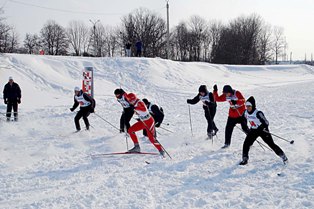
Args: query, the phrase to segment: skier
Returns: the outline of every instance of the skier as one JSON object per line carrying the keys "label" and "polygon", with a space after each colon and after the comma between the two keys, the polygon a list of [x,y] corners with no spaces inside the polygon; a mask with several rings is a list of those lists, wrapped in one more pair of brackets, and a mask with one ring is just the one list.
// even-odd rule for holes
{"label": "skier", "polygon": [[84,122],[86,127],[86,130],[89,130],[89,127],[90,125],[87,117],[91,114],[89,113],[94,113],[95,104],[95,100],[90,96],[82,91],[79,87],[75,87],[74,90],[75,95],[74,96],[74,103],[72,108],[70,108],[71,113],[72,112],[80,105],[80,109],[77,113],[74,119],[77,132],[81,130],[79,120],[83,117]]}
{"label": "skier", "polygon": [[129,128],[128,132],[134,144],[133,148],[128,151],[131,152],[140,152],[140,148],[137,136],[136,136],[135,132],[145,129],[147,133],[148,137],[150,141],[157,149],[162,156],[164,156],[164,150],[163,150],[161,145],[160,144],[155,138],[153,134],[155,131],[155,126],[154,128],[155,123],[153,118],[149,113],[148,109],[146,107],[145,103],[139,99],[138,99],[134,93],[130,93],[126,95],[126,99],[128,100],[130,104],[134,105],[134,111],[138,116],[140,120],[138,121]]}
{"label": "skier", "polygon": [[223,94],[219,96],[218,95],[218,89],[216,83],[213,88],[213,92],[214,98],[216,102],[221,102],[228,101],[230,104],[229,114],[225,130],[225,143],[223,147],[221,148],[227,148],[230,146],[232,133],[234,128],[236,124],[240,123],[243,131],[246,133],[248,132],[247,120],[243,117],[242,116],[245,110],[245,100],[240,91],[235,90],[229,85],[225,85],[223,88]]}
{"label": "skier", "polygon": [[281,157],[284,163],[286,163],[288,159],[285,154],[280,147],[275,144],[270,133],[269,132],[269,128],[268,130],[269,123],[262,112],[257,109],[256,108],[255,100],[253,96],[251,96],[247,101],[245,104],[247,109],[245,112],[243,117],[245,117],[248,121],[250,123],[251,127],[246,137],[243,145],[243,149],[242,160],[239,164],[244,165],[248,163],[249,156],[248,155],[250,147],[259,136],[263,139],[263,140],[277,155]]}
{"label": "skier", "polygon": [[118,102],[122,105],[123,109],[122,116],[121,114],[120,121],[120,133],[127,132],[130,127],[130,120],[132,119],[134,112],[134,107],[126,100],[125,95],[126,97],[126,93],[123,89],[119,88],[120,89],[115,89],[114,93],[116,97]]}
{"label": "skier", "polygon": [[203,107],[206,119],[208,124],[207,129],[207,134],[209,139],[213,139],[212,138],[218,131],[218,130],[214,122],[214,118],[216,113],[216,109],[217,105],[215,101],[212,93],[208,91],[206,85],[201,85],[199,88],[199,93],[192,99],[187,99],[187,103],[190,104],[195,104],[202,100],[203,104]]}
{"label": "skier", "polygon": [[[155,122],[155,126],[156,128],[160,127],[161,124],[164,118],[164,113],[162,108],[160,106],[160,108],[155,104],[153,104],[150,102],[145,98],[142,101],[144,102],[149,112],[153,118]],[[146,130],[144,128],[143,133],[144,134],[142,135],[147,136]],[[157,137],[156,132],[154,134],[155,137]]]}
{"label": "skier", "polygon": [[8,105],[7,106],[7,110],[6,113],[7,121],[10,121],[12,109],[13,106],[14,116],[14,120],[17,121],[18,119],[18,104],[22,103],[21,102],[21,90],[18,84],[14,82],[12,75],[11,77],[10,75],[8,83],[4,86],[3,94],[4,104]]}

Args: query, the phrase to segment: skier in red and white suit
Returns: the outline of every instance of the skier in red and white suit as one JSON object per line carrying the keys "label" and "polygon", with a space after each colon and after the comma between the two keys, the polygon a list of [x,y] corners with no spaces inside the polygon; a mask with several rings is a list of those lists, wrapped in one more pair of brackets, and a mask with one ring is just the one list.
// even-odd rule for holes
{"label": "skier in red and white suit", "polygon": [[128,101],[128,102],[134,106],[134,112],[138,115],[139,119],[139,121],[132,125],[128,130],[128,132],[134,144],[133,148],[128,151],[131,152],[140,152],[140,148],[137,136],[136,136],[135,132],[145,129],[147,132],[148,137],[151,143],[155,146],[162,156],[164,156],[164,152],[159,142],[155,139],[153,134],[155,131],[155,122],[153,118],[150,114],[144,102],[137,98],[135,94],[134,93],[130,93],[125,96],[125,97]]}

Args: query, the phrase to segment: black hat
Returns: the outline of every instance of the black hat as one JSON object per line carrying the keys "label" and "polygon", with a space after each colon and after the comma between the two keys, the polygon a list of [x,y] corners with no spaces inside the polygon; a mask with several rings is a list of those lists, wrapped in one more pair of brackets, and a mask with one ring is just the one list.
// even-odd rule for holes
{"label": "black hat", "polygon": [[141,100],[146,104],[144,105],[147,105],[149,104],[149,101],[145,98]]}
{"label": "black hat", "polygon": [[207,89],[206,85],[201,85],[199,88],[199,92],[207,93]]}
{"label": "black hat", "polygon": [[233,93],[233,90],[231,86],[229,85],[225,85],[223,88],[223,93]]}
{"label": "black hat", "polygon": [[119,88],[121,89],[115,89],[114,94],[116,95],[120,94],[120,95],[125,93],[123,89]]}
{"label": "black hat", "polygon": [[253,112],[256,108],[256,105],[255,100],[253,96],[252,96],[248,98],[245,104],[247,106],[252,106],[252,110]]}

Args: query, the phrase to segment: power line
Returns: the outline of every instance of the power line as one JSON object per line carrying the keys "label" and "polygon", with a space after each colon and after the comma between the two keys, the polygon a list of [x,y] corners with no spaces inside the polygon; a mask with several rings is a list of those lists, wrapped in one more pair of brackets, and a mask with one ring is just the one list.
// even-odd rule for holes
{"label": "power line", "polygon": [[89,12],[77,11],[71,10],[67,10],[55,8],[47,7],[33,4],[29,3],[22,2],[14,0],[8,0],[8,1],[13,3],[22,5],[32,7],[54,11],[66,13],[78,14],[95,15],[116,16],[114,15],[124,15],[120,13],[107,13]]}

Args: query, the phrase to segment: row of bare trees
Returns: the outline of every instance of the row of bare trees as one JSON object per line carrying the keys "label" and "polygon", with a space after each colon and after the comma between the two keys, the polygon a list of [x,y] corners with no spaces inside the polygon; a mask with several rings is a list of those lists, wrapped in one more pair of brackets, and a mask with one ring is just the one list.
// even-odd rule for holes
{"label": "row of bare trees", "polygon": [[[72,21],[65,28],[52,20],[47,21],[41,30],[39,34],[26,34],[22,51],[32,54],[44,50],[46,54],[53,55],[100,56],[120,56],[124,55],[124,47],[127,42],[133,43],[132,50],[133,56],[135,52],[135,43],[140,40],[143,45],[142,55],[148,57],[166,57],[169,49],[169,58],[174,60],[189,61],[204,61],[216,63],[235,64],[264,64],[272,60],[277,61],[282,55],[287,45],[284,35],[283,29],[278,27],[273,27],[265,23],[260,16],[254,15],[238,17],[227,24],[223,24],[216,21],[210,22],[198,16],[193,16],[187,21],[182,22],[172,28],[170,36],[170,49],[166,48],[167,35],[165,20],[155,13],[143,8],[140,8],[122,18],[121,25],[115,27],[102,25],[99,21],[90,27],[79,21]],[[7,40],[3,46],[2,37],[2,25],[0,25],[0,48],[1,52],[14,52],[7,50],[8,46],[17,47],[16,33],[10,32],[11,36]],[[6,46],[6,51],[3,50]]]}

